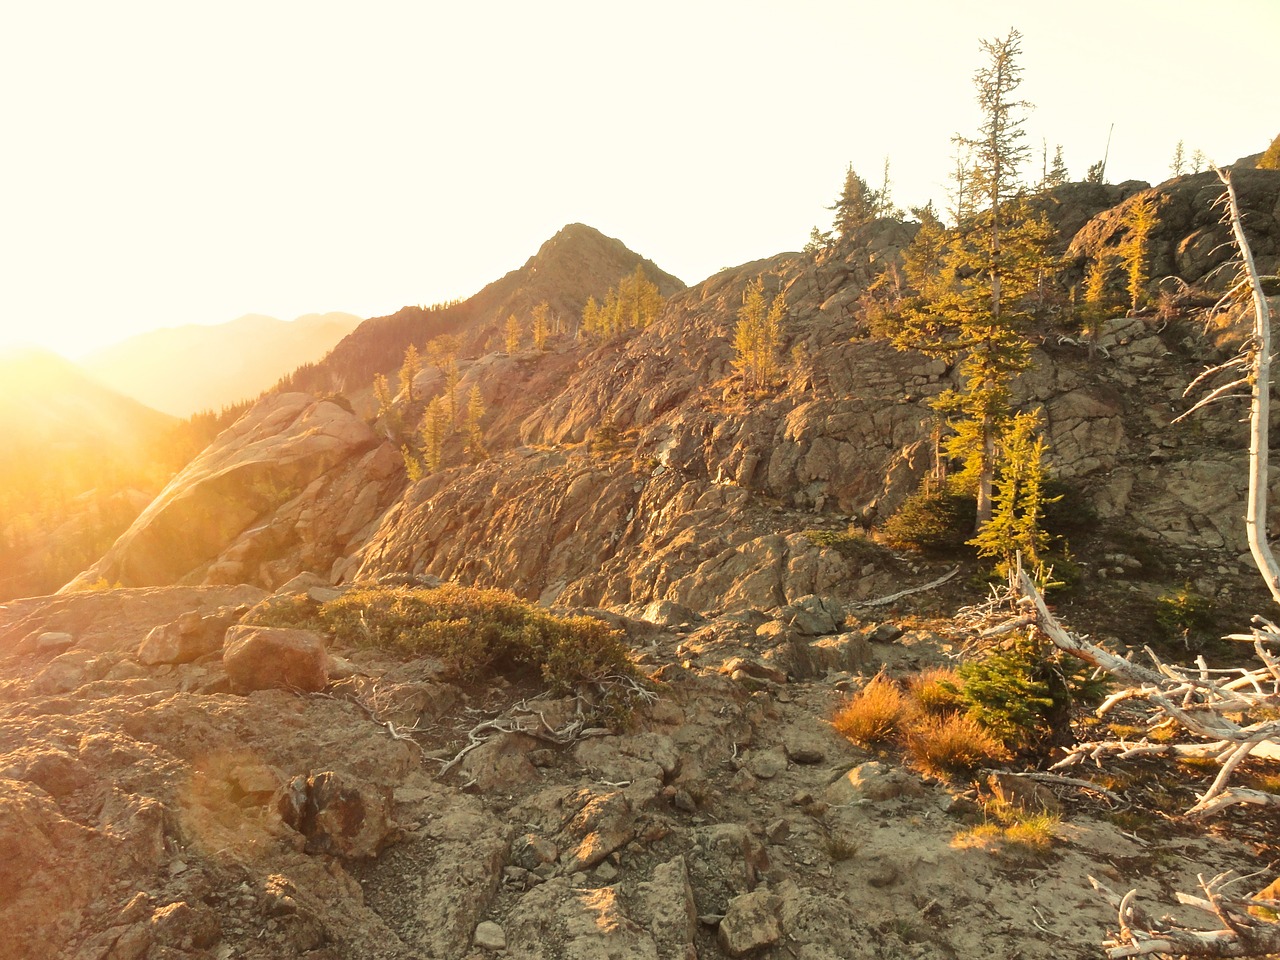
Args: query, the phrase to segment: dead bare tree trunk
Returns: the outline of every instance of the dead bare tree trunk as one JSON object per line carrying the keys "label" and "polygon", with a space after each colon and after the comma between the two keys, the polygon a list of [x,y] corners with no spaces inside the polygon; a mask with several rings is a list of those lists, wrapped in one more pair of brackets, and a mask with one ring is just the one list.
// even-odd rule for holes
{"label": "dead bare tree trunk", "polygon": [[[1268,716],[1280,703],[1280,626],[1256,616],[1250,633],[1227,638],[1251,642],[1261,666],[1253,669],[1210,670],[1202,657],[1193,668],[1163,664],[1148,647],[1154,668],[1144,667],[1093,644],[1065,629],[1052,615],[1031,578],[1019,569],[1011,580],[1011,595],[1020,597],[1008,623],[1034,622],[1060,649],[1097,666],[1129,686],[1113,694],[1097,711],[1102,716],[1119,702],[1141,698],[1156,708],[1158,716],[1171,718],[1200,742],[1186,743],[1117,740],[1077,745],[1056,767],[1114,757],[1160,754],[1211,757],[1219,762],[1219,773],[1187,815],[1206,816],[1238,803],[1280,807],[1280,794],[1229,785],[1242,763],[1251,756],[1280,757],[1280,719],[1245,723],[1250,716]],[[1199,375],[1187,389],[1188,395],[1225,373],[1230,381],[1211,389],[1184,416],[1224,399],[1250,399],[1249,484],[1246,520],[1250,552],[1273,598],[1280,603],[1280,569],[1267,539],[1268,427],[1271,385],[1270,311],[1243,227],[1238,202],[1229,171],[1218,171],[1226,190],[1221,202],[1240,255],[1241,277],[1222,300],[1229,302],[1248,294],[1254,319],[1252,335],[1236,357]],[[1247,880],[1228,873],[1200,881],[1203,896],[1177,895],[1179,902],[1205,912],[1221,924],[1220,928],[1200,930],[1145,915],[1135,903],[1135,890],[1121,897],[1095,880],[1093,885],[1118,908],[1119,933],[1105,944],[1109,958],[1155,955],[1174,957],[1247,957],[1280,952],[1280,924],[1273,921],[1278,903],[1225,892],[1228,886]],[[1007,628],[1007,624],[985,631],[990,634]]]}
{"label": "dead bare tree trunk", "polygon": [[1271,386],[1270,365],[1271,359],[1270,311],[1249,243],[1244,232],[1235,190],[1229,172],[1220,170],[1219,176],[1225,186],[1228,211],[1234,240],[1240,253],[1244,275],[1239,283],[1248,283],[1254,314],[1254,352],[1251,389],[1250,464],[1246,526],[1250,550],[1273,598],[1280,603],[1280,569],[1267,538],[1267,506],[1269,455],[1268,427]]}

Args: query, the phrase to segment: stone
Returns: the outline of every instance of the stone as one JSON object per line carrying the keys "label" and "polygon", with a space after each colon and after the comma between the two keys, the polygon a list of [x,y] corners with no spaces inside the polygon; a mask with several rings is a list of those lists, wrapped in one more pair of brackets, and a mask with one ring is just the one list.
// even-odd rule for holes
{"label": "stone", "polygon": [[517,837],[512,841],[510,854],[512,862],[527,870],[533,870],[545,864],[555,863],[559,855],[558,847],[552,841],[534,834],[526,834]]}
{"label": "stone", "polygon": [[329,570],[355,550],[402,487],[403,464],[398,451],[361,418],[338,403],[302,393],[280,393],[266,396],[177,474],[164,490],[97,562],[63,589],[82,587],[102,580],[128,587],[171,584],[179,582],[255,583],[272,589],[305,570]]}
{"label": "stone", "polygon": [[218,652],[222,649],[224,635],[229,623],[227,619],[216,617],[202,617],[197,611],[190,611],[170,623],[154,627],[139,645],[137,656],[143,665],[174,664],[187,663]]}
{"label": "stone", "polygon": [[694,943],[697,921],[696,905],[687,866],[682,856],[678,856],[655,867],[650,880],[639,884],[634,894],[634,917],[652,937],[657,951],[657,960],[686,960],[695,956]]}
{"label": "stone", "polygon": [[485,792],[508,789],[514,784],[535,782],[539,776],[528,755],[537,747],[538,741],[526,735],[513,733],[502,733],[495,736],[465,756],[459,766],[466,780],[473,781],[476,789]]}
{"label": "stone", "polygon": [[757,778],[763,780],[771,780],[786,771],[788,763],[785,751],[780,746],[764,750],[752,750],[746,757],[746,768]]}
{"label": "stone", "polygon": [[740,657],[733,657],[725,662],[720,669],[720,673],[727,674],[736,680],[749,679],[763,680],[780,684],[786,683],[787,676],[784,670]]}
{"label": "stone", "polygon": [[1046,786],[1028,778],[997,772],[990,773],[987,783],[993,794],[999,800],[1024,811],[1057,814],[1062,813],[1062,805],[1053,792]]}
{"label": "stone", "polygon": [[217,943],[221,935],[221,925],[215,912],[204,905],[193,907],[184,901],[177,901],[156,909],[150,920],[154,941],[183,949],[205,949]]}
{"label": "stone", "polygon": [[631,805],[621,791],[597,793],[588,789],[579,791],[568,800],[568,805],[578,808],[558,836],[566,849],[565,868],[569,873],[593,868],[610,854],[626,845],[635,837],[635,825]]}
{"label": "stone", "polygon": [[476,928],[473,940],[474,945],[482,949],[497,951],[505,950],[507,945],[506,934],[500,925],[492,921],[481,921]]}
{"label": "stone", "polygon": [[844,612],[839,603],[832,598],[809,595],[799,598],[786,606],[779,613],[779,620],[796,630],[799,634],[811,636],[835,633],[844,619]]}
{"label": "stone", "polygon": [[729,903],[717,931],[717,941],[730,957],[742,957],[752,952],[778,943],[783,935],[779,914],[780,902],[778,897],[765,888],[733,898]]}
{"label": "stone", "polygon": [[52,631],[39,634],[35,640],[35,651],[42,654],[47,653],[55,653],[63,651],[75,644],[75,639],[72,634],[65,632],[56,632]]}
{"label": "stone", "polygon": [[869,638],[872,642],[879,643],[890,643],[900,638],[903,634],[902,629],[896,625],[891,623],[880,623],[870,633]]}
{"label": "stone", "polygon": [[313,692],[323,690],[328,682],[326,653],[320,636],[312,631],[267,627],[238,625],[227,630],[223,648],[223,663],[234,691],[240,693],[274,688]]}
{"label": "stone", "polygon": [[669,600],[661,600],[648,604],[642,613],[640,619],[665,627],[670,628],[702,622],[704,618],[688,607]]}
{"label": "stone", "polygon": [[833,806],[842,806],[862,800],[881,801],[906,796],[921,796],[925,791],[919,779],[906,771],[878,761],[869,761],[853,768],[830,784],[822,794],[822,799]]}
{"label": "stone", "polygon": [[351,781],[330,770],[316,775],[295,777],[280,794],[277,805],[282,820],[306,838],[305,850],[309,853],[327,853],[354,859],[374,857],[396,838],[399,829],[391,817],[392,793],[389,788],[378,789],[369,784]]}

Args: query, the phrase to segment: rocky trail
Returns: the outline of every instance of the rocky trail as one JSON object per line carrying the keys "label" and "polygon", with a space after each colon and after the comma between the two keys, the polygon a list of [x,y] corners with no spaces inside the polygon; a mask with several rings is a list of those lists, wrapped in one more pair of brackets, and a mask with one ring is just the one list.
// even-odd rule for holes
{"label": "rocky trail", "polygon": [[[1256,861],[1244,843],[1208,834],[1158,846],[1109,819],[1107,808],[1071,789],[1057,791],[1066,816],[1048,853],[964,845],[956,837],[986,817],[971,786],[943,784],[851,744],[829,726],[835,708],[879,668],[901,675],[943,660],[956,638],[847,615],[832,602],[806,598],[779,611],[677,624],[679,608],[655,610],[667,625],[613,616],[656,684],[625,732],[578,727],[574,700],[540,698],[535,687],[501,680],[469,689],[444,682],[433,664],[369,650],[332,649],[324,653],[327,682],[313,693],[283,688],[282,675],[260,667],[250,692],[236,692],[222,640],[238,636],[234,622],[266,594],[250,587],[117,590],[19,602],[1,609],[3,718],[0,734],[0,869],[17,898],[0,906],[9,933],[0,955],[88,960],[158,958],[703,958],[1092,957],[1113,916],[1088,888],[1087,874],[1132,882],[1148,897],[1190,888],[1196,873]],[[484,742],[451,764],[478,727]],[[106,622],[123,608],[131,619]]]}

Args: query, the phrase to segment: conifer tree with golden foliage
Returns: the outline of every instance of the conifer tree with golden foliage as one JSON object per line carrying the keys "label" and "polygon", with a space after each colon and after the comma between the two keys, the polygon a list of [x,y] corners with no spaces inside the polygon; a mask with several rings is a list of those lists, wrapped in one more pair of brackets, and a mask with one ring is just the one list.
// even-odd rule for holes
{"label": "conifer tree with golden foliage", "polygon": [[415,402],[414,387],[414,381],[420,372],[422,365],[420,355],[416,346],[411,343],[406,349],[399,375],[399,381],[402,389],[405,393],[407,403]]}
{"label": "conifer tree with golden foliage", "polygon": [[442,468],[444,460],[444,446],[447,433],[447,414],[440,397],[434,397],[428,404],[419,425],[419,432],[422,444],[422,456],[427,472],[434,473]]}
{"label": "conifer tree with golden foliage", "polygon": [[598,304],[594,297],[589,298],[584,308],[581,328],[584,334],[597,339],[608,338],[630,329],[636,329],[648,326],[659,316],[665,304],[657,286],[647,278],[642,265],[637,265],[635,272],[622,278],[616,288],[611,288],[607,291],[603,304]]}
{"label": "conifer tree with golden foliage", "polygon": [[486,411],[478,386],[473,386],[469,394],[464,428],[465,442],[465,451],[473,463],[477,463],[482,460],[487,459],[488,454],[484,444],[482,421]]}
{"label": "conifer tree with golden foliage", "polygon": [[1150,237],[1158,219],[1158,204],[1153,196],[1148,195],[1140,198],[1131,206],[1125,218],[1130,234],[1121,251],[1128,280],[1128,288],[1132,309],[1136,311],[1146,304],[1150,296],[1148,288],[1149,274]]}
{"label": "conifer tree with golden foliage", "polygon": [[429,341],[426,346],[426,356],[428,361],[440,370],[444,382],[443,399],[446,411],[447,430],[451,433],[455,430],[458,419],[458,405],[457,388],[461,377],[457,361],[457,352],[460,346],[458,337],[450,335],[440,335]]}
{"label": "conifer tree with golden foliage", "polygon": [[536,350],[541,351],[545,350],[550,331],[548,316],[549,304],[544,300],[532,310],[531,333],[533,344]]}
{"label": "conifer tree with golden foliage", "polygon": [[1044,459],[1048,446],[1039,432],[1042,423],[1038,412],[1016,414],[1002,437],[1002,452],[993,488],[993,516],[970,542],[981,556],[996,559],[998,574],[1007,576],[1020,553],[1025,567],[1034,571],[1043,564],[1050,539],[1040,524],[1045,506],[1054,499],[1046,496]]}
{"label": "conifer tree with golden foliage", "polygon": [[748,283],[743,295],[743,303],[738,312],[738,321],[735,327],[733,342],[735,353],[733,364],[742,377],[744,392],[753,393],[769,388],[777,372],[782,326],[786,313],[785,296],[780,290],[766,307],[763,277]]}
{"label": "conifer tree with golden foliage", "polygon": [[1280,170],[1280,135],[1277,135],[1259,160],[1257,165],[1259,169],[1265,169]]}
{"label": "conifer tree with golden foliage", "polygon": [[506,353],[511,354],[517,353],[520,348],[522,330],[520,322],[514,313],[509,316],[505,326],[505,349]]}
{"label": "conifer tree with golden foliage", "polygon": [[[1011,389],[1014,378],[1029,366],[1031,348],[1027,328],[1032,317],[1032,295],[1038,292],[1048,265],[1052,229],[1044,216],[1034,217],[1020,197],[1019,167],[1029,157],[1022,128],[1028,104],[1014,98],[1021,82],[1020,35],[1012,30],[1006,38],[981,42],[988,61],[974,76],[978,100],[984,119],[976,138],[959,138],[972,160],[958,167],[984,205],[967,220],[960,221],[943,241],[934,225],[921,242],[930,246],[909,256],[908,274],[914,275],[919,295],[908,304],[893,342],[901,349],[912,349],[959,362],[961,390],[942,393],[933,406],[947,417],[953,433],[943,445],[947,456],[961,460],[964,467],[957,480],[974,491],[977,501],[975,533],[992,518],[992,494],[1000,437],[1011,418]],[[927,260],[936,255],[932,270]]]}

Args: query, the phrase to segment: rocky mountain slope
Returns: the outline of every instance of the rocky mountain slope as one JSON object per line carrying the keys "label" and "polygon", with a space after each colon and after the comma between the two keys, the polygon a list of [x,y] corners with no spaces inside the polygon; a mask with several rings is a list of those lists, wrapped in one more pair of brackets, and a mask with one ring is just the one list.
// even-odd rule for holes
{"label": "rocky mountain slope", "polygon": [[356,316],[343,313],[310,314],[288,322],[262,315],[250,314],[224,324],[181,326],[146,332],[92,353],[81,364],[98,381],[154,408],[182,418],[204,410],[215,410],[254,398],[300,365],[317,361],[362,321]]}
{"label": "rocky mountain slope", "polygon": [[[1116,914],[1088,891],[1090,872],[1160,900],[1225,867],[1266,872],[1277,856],[1271,819],[1228,815],[1216,832],[1165,821],[1138,803],[1155,776],[1142,768],[1112,782],[1119,806],[1063,783],[1038,798],[1063,813],[1047,851],[972,841],[1002,780],[943,780],[849,743],[829,725],[834,708],[879,671],[899,681],[956,658],[973,633],[944,615],[982,589],[957,577],[938,590],[880,601],[939,578],[961,561],[895,553],[847,529],[877,527],[915,489],[931,460],[928,399],[955,382],[952,369],[876,338],[865,292],[914,234],[912,225],[882,220],[821,256],[786,254],[724,271],[688,289],[666,280],[667,305],[655,324],[599,343],[554,335],[544,351],[494,349],[504,315],[558,295],[567,313],[633,270],[638,259],[585,227],[569,227],[527,264],[465,303],[368,322],[292,384],[316,389],[268,396],[181,473],[95,566],[57,595],[0,605],[0,882],[15,957],[132,958],[513,958],[932,958],[1093,956]],[[1243,429],[1231,409],[1172,428],[1183,386],[1241,336],[1231,316],[1181,316],[1112,317],[1091,350],[1067,327],[1045,323],[1019,402],[1043,407],[1055,471],[1067,494],[1078,583],[1058,612],[1119,642],[1146,642],[1155,593],[1186,582],[1234,617],[1264,609],[1243,545]],[[579,697],[550,698],[536,678],[510,671],[463,684],[437,659],[247,625],[279,609],[311,609],[372,581],[432,584],[439,578],[497,587],[617,626],[651,685],[628,726],[607,729]],[[460,434],[446,441],[443,468],[410,482],[390,423],[366,421],[336,389],[396,368],[405,345],[446,331],[460,336],[458,393],[483,395],[486,459],[467,464]],[[758,277],[787,300],[784,376],[775,391],[744,397],[729,342],[745,285]],[[1107,225],[1140,185],[1056,193],[1052,216],[1077,228],[1063,250],[1116,240]],[[1262,173],[1243,196],[1274,272],[1279,175]],[[398,406],[410,423],[444,378],[428,366]],[[1211,773],[1190,765],[1158,786],[1172,809]],[[1203,184],[1186,178],[1155,188],[1167,204]],[[1211,269],[1190,253],[1185,280],[1200,280]]]}

